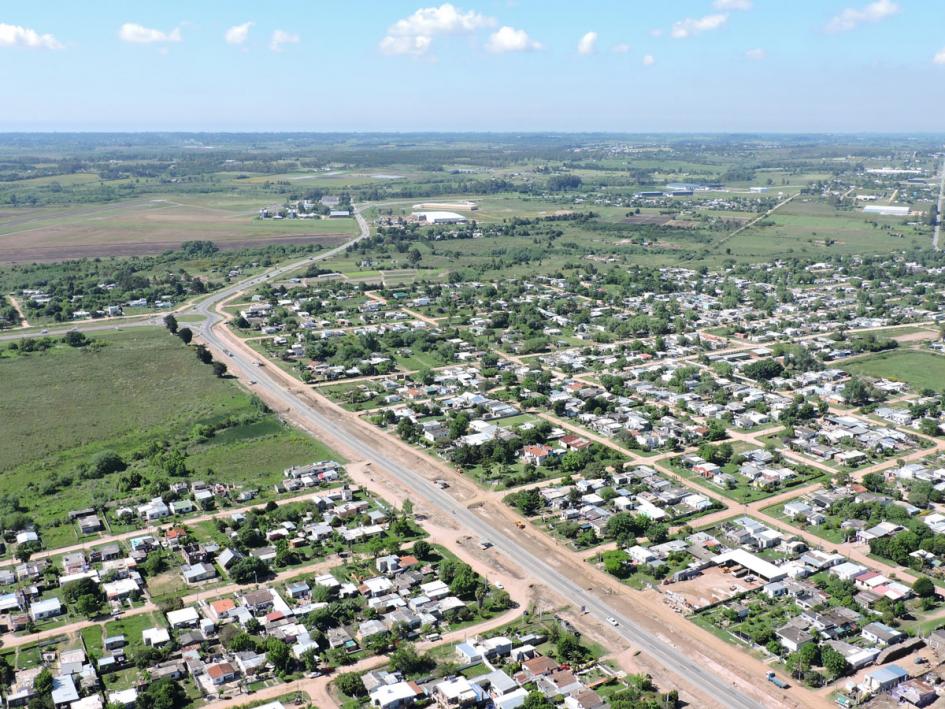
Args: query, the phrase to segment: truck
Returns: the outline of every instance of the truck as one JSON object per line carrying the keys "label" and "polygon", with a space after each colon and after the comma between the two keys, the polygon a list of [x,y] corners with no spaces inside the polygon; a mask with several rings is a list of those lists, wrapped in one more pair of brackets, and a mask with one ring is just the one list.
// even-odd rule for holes
{"label": "truck", "polygon": [[767,673],[767,680],[773,684],[777,687],[781,689],[786,689],[790,686],[782,680],[776,676],[775,672],[772,671]]}

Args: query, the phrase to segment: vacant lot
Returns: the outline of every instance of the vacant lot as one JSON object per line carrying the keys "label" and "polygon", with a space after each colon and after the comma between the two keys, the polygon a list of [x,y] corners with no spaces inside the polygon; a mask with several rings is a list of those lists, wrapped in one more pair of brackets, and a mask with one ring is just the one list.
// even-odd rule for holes
{"label": "vacant lot", "polygon": [[187,198],[170,198],[138,199],[91,207],[49,207],[33,209],[11,209],[0,211],[0,262],[50,261],[95,256],[127,256],[159,253],[189,240],[210,240],[225,248],[243,248],[281,243],[337,243],[357,232],[354,219],[318,220],[260,220],[255,217],[256,210],[235,210],[218,201],[219,206],[208,206]]}
{"label": "vacant lot", "polygon": [[852,374],[889,379],[906,383],[917,390],[927,388],[938,391],[942,389],[945,382],[945,357],[928,352],[916,351],[893,351],[862,358],[844,365],[843,369]]}
{"label": "vacant lot", "polygon": [[[47,544],[70,542],[75,530],[68,524],[53,529],[47,525],[60,523],[68,510],[126,497],[117,490],[116,475],[84,480],[75,470],[103,450],[113,450],[129,462],[148,479],[161,473],[150,457],[151,445],[169,442],[184,452],[187,468],[204,479],[264,488],[268,493],[286,466],[336,456],[318,442],[282,424],[274,415],[261,413],[251,397],[229,380],[216,378],[181,341],[160,328],[142,328],[94,338],[105,345],[98,349],[75,349],[61,345],[44,353],[0,357],[0,381],[4,382],[0,405],[0,469],[4,492],[16,495],[30,516],[41,525],[41,533]],[[209,438],[195,433],[196,425],[219,425],[226,420],[230,425]]]}

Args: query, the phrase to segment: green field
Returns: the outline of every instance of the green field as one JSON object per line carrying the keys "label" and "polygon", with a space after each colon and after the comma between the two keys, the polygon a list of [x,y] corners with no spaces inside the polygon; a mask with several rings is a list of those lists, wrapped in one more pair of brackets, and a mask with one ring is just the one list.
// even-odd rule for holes
{"label": "green field", "polygon": [[[0,469],[5,489],[41,527],[41,536],[48,547],[76,541],[74,527],[63,521],[68,510],[127,497],[116,489],[116,474],[87,480],[76,467],[91,461],[100,451],[114,450],[148,481],[166,476],[153,456],[153,444],[171,444],[183,453],[190,473],[210,480],[271,489],[270,484],[281,478],[284,467],[336,455],[317,442],[285,425],[274,415],[263,412],[253,398],[228,380],[216,378],[179,339],[158,328],[142,328],[95,337],[102,347],[75,349],[61,344],[44,353],[12,355],[7,349],[0,359],[0,381],[4,381],[4,395],[0,401]],[[224,427],[210,437],[197,435],[195,425]],[[141,489],[130,494],[142,496],[147,490]]]}
{"label": "green field", "polygon": [[867,356],[845,364],[841,367],[851,374],[887,379],[904,382],[916,390],[928,388],[938,391],[942,389],[945,382],[945,357],[930,352],[899,350]]}

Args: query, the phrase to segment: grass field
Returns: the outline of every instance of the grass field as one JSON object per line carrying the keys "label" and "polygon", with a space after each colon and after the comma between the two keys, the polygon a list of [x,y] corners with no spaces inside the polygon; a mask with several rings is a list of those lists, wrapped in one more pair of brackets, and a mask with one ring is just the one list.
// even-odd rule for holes
{"label": "grass field", "polygon": [[[284,425],[272,414],[262,415],[252,398],[230,381],[216,378],[180,341],[159,328],[142,328],[95,338],[105,344],[95,352],[60,346],[45,353],[0,357],[0,381],[4,381],[4,394],[0,401],[0,467],[5,490],[18,497],[30,516],[41,525],[41,535],[48,546],[74,541],[75,529],[67,523],[61,524],[68,510],[121,497],[113,476],[87,480],[76,474],[76,468],[104,450],[113,450],[129,461],[156,441],[182,442],[188,468],[198,476],[255,487],[270,485],[289,465],[337,456],[316,441]],[[196,424],[214,425],[229,420],[234,423],[208,439],[193,439],[192,432]],[[146,455],[135,465],[147,478],[159,472]],[[48,488],[58,480],[54,494]]]}
{"label": "grass field", "polygon": [[225,248],[243,248],[274,243],[322,242],[333,243],[358,233],[355,219],[317,220],[260,220],[255,217],[257,209],[271,201],[256,201],[252,209],[243,201],[228,205],[219,198],[210,207],[190,196],[168,198],[135,199],[94,206],[47,207],[31,209],[9,209],[0,211],[0,262],[48,261],[97,256],[126,256],[159,253],[188,240],[210,240]]}
{"label": "grass field", "polygon": [[945,383],[945,357],[928,352],[918,351],[892,351],[878,354],[855,360],[843,365],[842,368],[851,374],[890,379],[903,382],[917,390],[927,388],[940,391]]}

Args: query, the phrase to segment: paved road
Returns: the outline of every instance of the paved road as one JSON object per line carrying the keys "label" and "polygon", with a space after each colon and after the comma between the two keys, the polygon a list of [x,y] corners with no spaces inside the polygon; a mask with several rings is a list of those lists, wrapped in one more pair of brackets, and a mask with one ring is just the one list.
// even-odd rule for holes
{"label": "paved road", "polygon": [[[364,460],[392,473],[419,499],[424,500],[454,519],[473,535],[490,539],[496,548],[518,564],[535,579],[567,598],[577,599],[600,619],[613,618],[618,624],[612,630],[634,647],[647,653],[665,667],[701,689],[719,705],[736,709],[754,709],[759,704],[735,690],[731,681],[698,664],[673,645],[652,636],[629,617],[587,592],[585,588],[564,575],[509,536],[472,512],[446,492],[428,482],[422,475],[378,454],[370,434],[351,421],[340,416],[336,418],[313,409],[301,398],[263,369],[253,365],[251,356],[239,348],[229,348],[225,333],[219,331],[225,318],[215,310],[220,303],[261,282],[274,280],[309,263],[333,257],[354,243],[369,236],[369,226],[357,208],[354,213],[362,232],[354,240],[324,252],[271,269],[262,274],[237,282],[198,301],[187,311],[202,315],[204,320],[198,327],[199,336],[214,349],[233,353],[225,360],[231,371],[256,382],[255,386],[284,408],[292,410],[312,427],[343,441]],[[160,316],[121,326],[159,324]],[[98,329],[113,329],[115,324],[104,324],[80,328],[86,331]]]}
{"label": "paved road", "polygon": [[[627,642],[649,654],[665,667],[701,689],[721,706],[745,709],[757,707],[757,703],[734,689],[731,682],[699,665],[674,646],[650,635],[627,616],[587,592],[585,588],[563,575],[544,560],[535,556],[517,541],[475,514],[447,493],[429,482],[420,474],[378,454],[370,435],[356,424],[342,417],[335,418],[315,410],[266,370],[253,365],[250,356],[238,348],[230,348],[226,336],[218,331],[225,318],[215,310],[217,305],[254,283],[275,278],[299,267],[303,261],[275,268],[265,274],[230,286],[209,296],[195,305],[194,309],[206,318],[199,331],[201,337],[214,349],[233,353],[226,361],[230,370],[256,382],[255,387],[285,409],[290,409],[314,428],[325,432],[327,436],[342,440],[364,460],[389,471],[419,499],[424,500],[453,518],[474,536],[489,539],[501,551],[539,581],[567,598],[576,599],[601,619],[614,618],[618,624],[613,630]],[[346,248],[347,244],[305,260],[312,261],[328,258]],[[362,231],[358,239],[368,236],[368,227],[360,213],[356,212]]]}
{"label": "paved road", "polygon": [[942,212],[945,205],[945,159],[944,157],[941,171],[939,197],[937,203],[937,221],[933,233],[933,247],[936,251],[940,249],[940,235],[942,223],[945,217]]}

